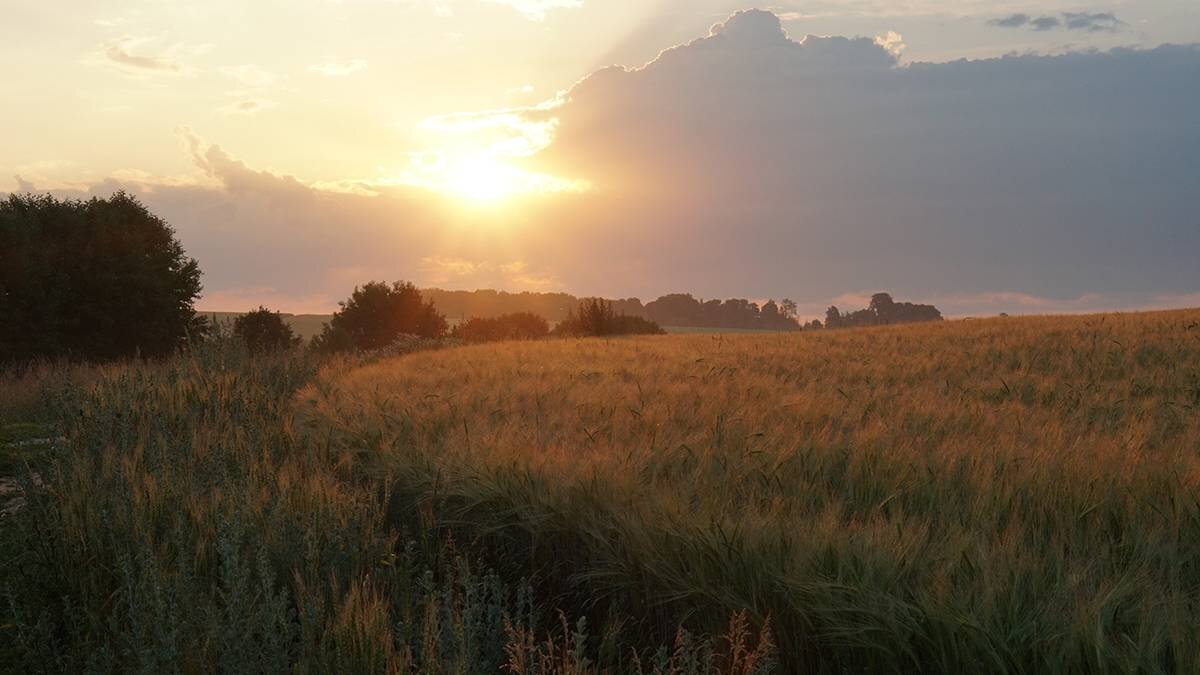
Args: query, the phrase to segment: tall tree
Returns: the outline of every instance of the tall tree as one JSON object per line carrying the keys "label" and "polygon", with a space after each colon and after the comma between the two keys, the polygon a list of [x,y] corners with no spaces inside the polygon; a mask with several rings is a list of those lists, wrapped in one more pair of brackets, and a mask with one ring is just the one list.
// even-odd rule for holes
{"label": "tall tree", "polygon": [[245,343],[250,352],[255,354],[267,352],[282,351],[295,347],[300,343],[301,338],[295,335],[291,328],[284,320],[280,313],[271,311],[261,306],[257,309],[236,318],[233,325],[233,333]]}
{"label": "tall tree", "polygon": [[204,325],[195,319],[194,302],[201,289],[199,264],[187,256],[167,223],[151,213],[133,197],[119,191],[107,199],[59,200],[49,195],[10,195],[0,203],[0,362],[59,357],[108,360],[138,355],[161,356],[185,346],[191,330]]}
{"label": "tall tree", "polygon": [[321,334],[314,339],[314,346],[323,351],[357,351],[379,349],[392,343],[400,336],[406,334],[429,338],[444,337],[449,324],[432,303],[424,301],[419,290],[411,283],[397,281],[390,285],[382,282],[372,281],[361,287],[356,287],[349,299],[343,302]]}

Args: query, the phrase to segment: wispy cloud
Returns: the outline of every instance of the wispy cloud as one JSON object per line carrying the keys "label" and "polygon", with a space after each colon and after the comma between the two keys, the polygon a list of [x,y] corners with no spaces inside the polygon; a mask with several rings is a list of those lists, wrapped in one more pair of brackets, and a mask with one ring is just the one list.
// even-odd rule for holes
{"label": "wispy cloud", "polygon": [[1063,17],[1065,28],[1072,30],[1084,30],[1090,32],[1113,32],[1124,24],[1112,13],[1094,13],[1080,12],[1078,13],[1064,13]]}
{"label": "wispy cloud", "polygon": [[182,67],[174,57],[171,50],[161,54],[137,54],[133,51],[151,40],[129,36],[123,36],[107,44],[104,48],[104,56],[110,62],[124,69],[132,69],[138,71],[173,73],[181,72]]}
{"label": "wispy cloud", "polygon": [[990,26],[1005,28],[1026,28],[1041,32],[1062,28],[1068,30],[1091,32],[1114,32],[1125,24],[1112,13],[1067,12],[1057,16],[1051,15],[1033,16],[1023,13],[1017,13],[988,21]]}
{"label": "wispy cloud", "polygon": [[251,116],[256,114],[275,105],[273,101],[258,99],[246,99],[233,102],[219,108],[218,112],[225,115],[236,115]]}
{"label": "wispy cloud", "polygon": [[583,0],[485,0],[488,2],[510,6],[529,19],[535,21],[544,21],[549,11],[556,9],[570,9],[583,7]]}
{"label": "wispy cloud", "polygon": [[226,67],[221,69],[221,73],[244,84],[251,87],[261,87],[271,85],[278,81],[278,76],[257,66],[250,64],[244,64],[242,65]]}
{"label": "wispy cloud", "polygon": [[476,288],[483,287],[504,288],[519,291],[557,291],[563,288],[561,281],[549,271],[533,272],[524,260],[505,262],[485,260],[475,260],[450,256],[430,256],[421,260],[424,282],[433,285]]}
{"label": "wispy cloud", "polygon": [[349,59],[347,60],[336,60],[310,66],[309,70],[330,77],[344,77],[361,71],[367,68],[368,64],[364,59]]}

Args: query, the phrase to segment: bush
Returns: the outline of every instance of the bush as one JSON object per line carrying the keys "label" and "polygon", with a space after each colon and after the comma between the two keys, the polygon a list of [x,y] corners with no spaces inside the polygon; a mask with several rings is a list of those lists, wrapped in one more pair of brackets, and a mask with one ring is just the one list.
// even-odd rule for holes
{"label": "bush", "polygon": [[160,356],[176,351],[187,342],[195,315],[193,304],[201,289],[200,271],[195,260],[188,258],[169,226],[132,197],[120,191],[108,199],[68,200],[60,201],[49,195],[9,195],[0,206],[0,362],[22,362],[42,358],[110,360],[137,355]]}
{"label": "bush", "polygon": [[472,318],[454,328],[452,333],[454,337],[469,343],[475,343],[514,340],[528,340],[546,337],[550,331],[548,323],[544,317],[528,312],[507,314],[492,318]]}
{"label": "bush", "polygon": [[430,302],[425,302],[414,284],[398,281],[390,285],[373,281],[355,289],[350,298],[340,304],[341,309],[334,313],[331,321],[313,341],[314,348],[326,352],[365,351],[384,348],[404,334],[425,338],[439,338],[445,336],[448,326],[445,319]]}
{"label": "bush", "polygon": [[654,321],[641,317],[615,313],[611,302],[598,298],[589,298],[581,302],[578,312],[570,312],[567,319],[561,322],[555,327],[553,334],[561,336],[593,336],[651,334],[665,334],[664,330]]}
{"label": "bush", "polygon": [[245,343],[251,354],[282,351],[298,346],[301,340],[284,320],[279,312],[273,312],[261,306],[258,309],[236,318],[233,324],[233,335]]}

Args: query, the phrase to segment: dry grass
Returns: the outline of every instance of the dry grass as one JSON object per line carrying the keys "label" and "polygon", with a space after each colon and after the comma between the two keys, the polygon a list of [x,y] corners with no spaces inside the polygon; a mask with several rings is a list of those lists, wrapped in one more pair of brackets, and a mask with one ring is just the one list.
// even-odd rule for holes
{"label": "dry grass", "polygon": [[683,616],[717,631],[732,611],[748,608],[759,622],[769,615],[788,668],[957,671],[1194,671],[1200,667],[1200,323],[1200,310],[1146,314],[989,320],[787,335],[680,336],[486,345],[403,357],[354,370],[330,372],[302,393],[316,417],[335,431],[346,454],[393,482],[396,515],[415,505],[510,563],[542,575],[547,586],[597,613],[618,614],[666,636]]}

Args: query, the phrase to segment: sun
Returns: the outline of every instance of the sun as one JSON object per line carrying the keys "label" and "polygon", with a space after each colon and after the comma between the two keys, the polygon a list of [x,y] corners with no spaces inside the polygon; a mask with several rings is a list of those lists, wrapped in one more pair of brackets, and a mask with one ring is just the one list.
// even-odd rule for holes
{"label": "sun", "polygon": [[409,167],[398,176],[385,182],[419,186],[439,193],[469,206],[481,208],[494,208],[520,198],[557,193],[580,193],[592,190],[591,183],[584,180],[570,179],[529,171],[514,163],[522,158],[508,156],[491,148],[482,150],[432,151],[411,156]]}
{"label": "sun", "polygon": [[531,175],[516,168],[502,163],[494,158],[481,154],[458,158],[447,163],[442,187],[444,191],[469,202],[481,204],[494,204],[522,193],[531,191]]}

